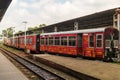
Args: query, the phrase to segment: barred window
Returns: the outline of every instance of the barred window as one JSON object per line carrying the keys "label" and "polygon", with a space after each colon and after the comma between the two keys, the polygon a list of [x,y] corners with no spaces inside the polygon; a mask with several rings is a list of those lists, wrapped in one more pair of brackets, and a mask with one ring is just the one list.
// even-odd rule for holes
{"label": "barred window", "polygon": [[76,37],[74,36],[70,36],[69,39],[69,46],[76,46]]}
{"label": "barred window", "polygon": [[41,38],[40,40],[40,44],[43,45],[44,45],[44,38]]}
{"label": "barred window", "polygon": [[60,45],[60,37],[55,37],[55,45]]}
{"label": "barred window", "polygon": [[96,47],[102,47],[102,34],[100,34],[96,36],[96,40],[97,44]]}
{"label": "barred window", "polygon": [[94,35],[90,35],[89,38],[89,47],[94,47]]}
{"label": "barred window", "polygon": [[118,40],[114,40],[114,47],[116,47],[117,49],[118,45]]}
{"label": "barred window", "polygon": [[49,45],[53,45],[53,37],[50,37],[49,40]]}
{"label": "barred window", "polygon": [[67,46],[67,37],[61,37],[61,45]]}
{"label": "barred window", "polygon": [[110,47],[110,40],[105,40],[105,47]]}

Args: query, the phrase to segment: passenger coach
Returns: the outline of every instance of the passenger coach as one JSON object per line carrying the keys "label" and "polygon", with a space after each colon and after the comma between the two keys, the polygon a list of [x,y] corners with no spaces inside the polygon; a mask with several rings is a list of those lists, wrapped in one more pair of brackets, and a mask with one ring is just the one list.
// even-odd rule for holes
{"label": "passenger coach", "polygon": [[38,53],[39,52],[40,40],[39,41],[40,37],[39,39],[39,33],[38,35],[34,34],[35,35],[27,35],[26,38],[26,49],[30,51],[33,51]]}
{"label": "passenger coach", "polygon": [[[102,59],[109,56],[111,57],[115,57],[115,52],[118,48],[118,30],[114,28],[96,28],[94,29],[87,29],[71,31],[61,32],[46,33],[42,33],[40,36],[40,51],[41,51],[45,52],[44,51],[48,52],[61,54],[74,55],[76,56],[79,55],[83,57],[98,58],[102,58]],[[112,55],[108,55],[111,53],[112,53]]]}

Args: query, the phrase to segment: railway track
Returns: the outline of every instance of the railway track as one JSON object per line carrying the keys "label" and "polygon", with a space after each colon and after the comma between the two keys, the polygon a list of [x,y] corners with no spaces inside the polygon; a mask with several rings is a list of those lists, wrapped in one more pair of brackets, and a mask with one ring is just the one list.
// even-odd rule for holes
{"label": "railway track", "polygon": [[44,80],[65,80],[65,79],[47,70],[46,70],[39,66],[28,60],[13,53],[2,48],[0,48],[0,52],[1,51],[9,56],[15,60],[23,65],[37,75]]}

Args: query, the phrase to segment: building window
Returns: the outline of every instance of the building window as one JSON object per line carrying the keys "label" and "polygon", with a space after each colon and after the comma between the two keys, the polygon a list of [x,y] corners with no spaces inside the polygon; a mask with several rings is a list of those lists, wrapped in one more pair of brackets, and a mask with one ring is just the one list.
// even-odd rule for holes
{"label": "building window", "polygon": [[55,37],[55,45],[60,45],[60,37]]}
{"label": "building window", "polygon": [[94,35],[90,35],[89,38],[89,47],[94,47]]}
{"label": "building window", "polygon": [[44,38],[41,38],[40,40],[40,44],[43,45],[44,45]]}
{"label": "building window", "polygon": [[76,46],[76,37],[74,36],[70,36],[69,39],[69,46]]}
{"label": "building window", "polygon": [[61,37],[61,45],[66,46],[67,46],[67,37]]}
{"label": "building window", "polygon": [[98,34],[100,35],[96,35],[96,40],[97,44],[96,42],[96,47],[102,47],[102,34]]}
{"label": "building window", "polygon": [[53,45],[53,38],[51,36],[49,39],[49,45]]}

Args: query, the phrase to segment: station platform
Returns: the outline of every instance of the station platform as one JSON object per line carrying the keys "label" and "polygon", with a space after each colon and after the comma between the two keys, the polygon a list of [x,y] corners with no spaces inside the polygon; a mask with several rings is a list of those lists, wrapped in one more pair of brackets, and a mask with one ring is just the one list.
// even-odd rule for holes
{"label": "station platform", "polygon": [[24,74],[11,63],[0,51],[0,80],[29,80]]}
{"label": "station platform", "polygon": [[39,58],[45,59],[50,61],[61,65],[73,70],[87,75],[92,76],[101,80],[120,80],[120,65],[118,64],[104,62],[96,60],[87,60],[79,58],[66,57],[54,55],[48,54],[38,54],[33,56],[35,57],[33,58],[37,58],[41,59]]}

